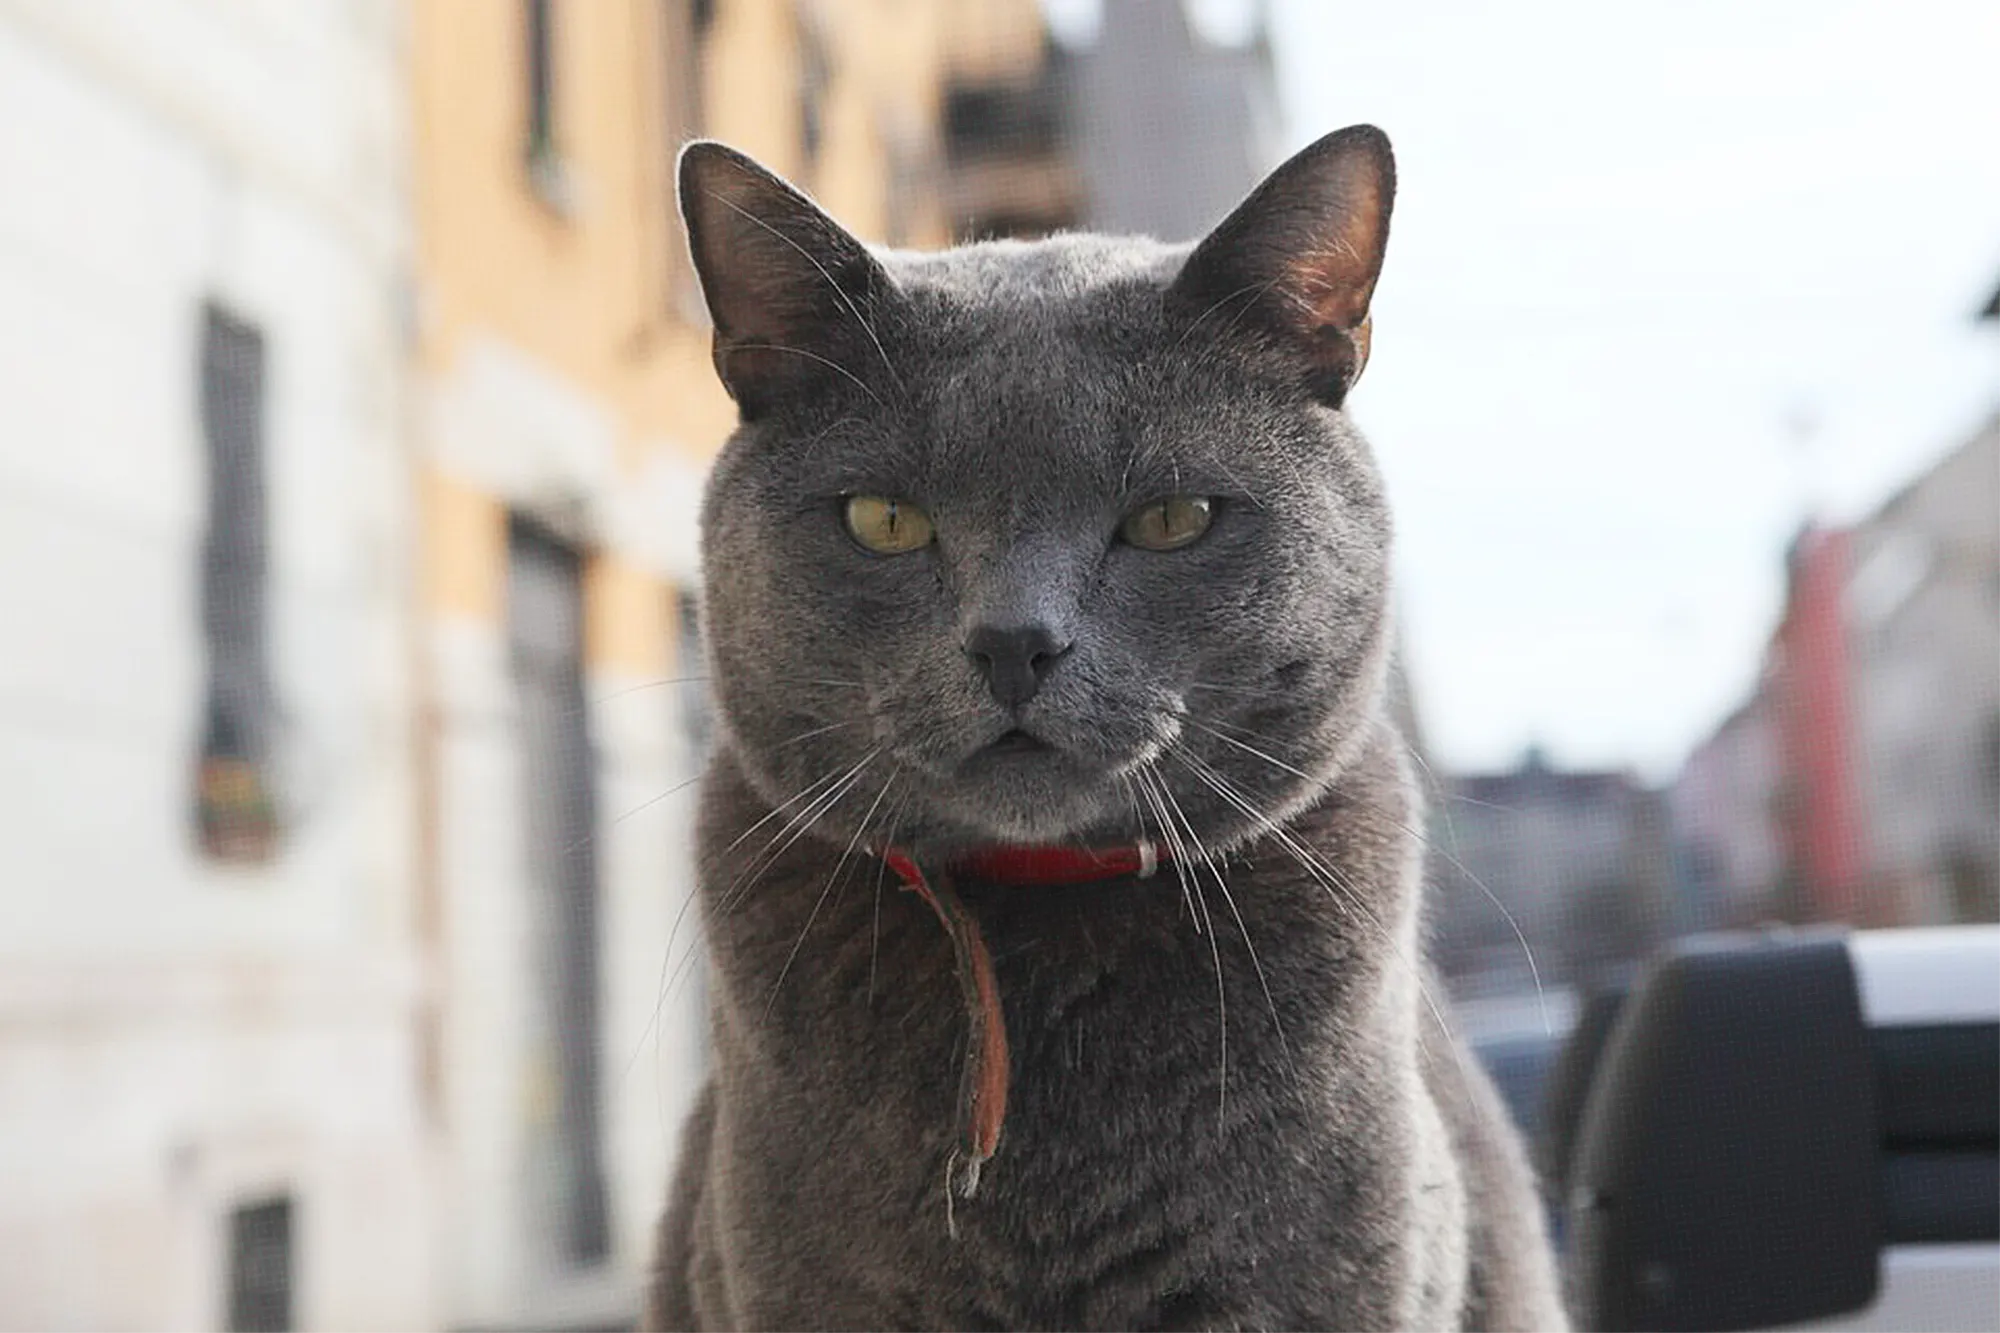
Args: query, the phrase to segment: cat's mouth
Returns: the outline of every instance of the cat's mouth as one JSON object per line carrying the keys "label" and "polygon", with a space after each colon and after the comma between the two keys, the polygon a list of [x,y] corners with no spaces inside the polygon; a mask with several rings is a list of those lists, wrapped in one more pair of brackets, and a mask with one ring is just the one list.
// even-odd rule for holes
{"label": "cat's mouth", "polygon": [[1009,760],[1039,758],[1058,753],[1058,747],[1022,728],[1016,727],[1007,730],[974,752],[968,759],[968,764],[987,760]]}
{"label": "cat's mouth", "polygon": [[995,719],[983,736],[967,737],[972,743],[947,768],[931,770],[935,778],[928,792],[940,813],[976,832],[981,842],[1056,842],[1105,818],[1112,795],[1123,790],[1108,779],[1113,771],[1102,757],[1057,730],[1052,738],[1037,722],[1019,726],[1014,719]]}

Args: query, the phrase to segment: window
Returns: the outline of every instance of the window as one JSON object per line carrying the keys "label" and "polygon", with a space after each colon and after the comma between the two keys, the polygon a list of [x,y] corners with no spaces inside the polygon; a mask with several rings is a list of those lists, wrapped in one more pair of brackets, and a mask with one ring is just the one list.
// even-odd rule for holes
{"label": "window", "polygon": [[705,116],[704,52],[707,34],[714,17],[712,5],[693,0],[661,0],[660,17],[665,73],[665,111],[671,151],[677,152],[682,143],[701,134]]}
{"label": "window", "polygon": [[597,770],[584,683],[583,557],[576,549],[533,521],[517,516],[510,525],[508,585],[510,656],[518,706],[529,925],[524,1001],[530,1007],[529,1080],[549,1093],[534,1100],[526,1130],[529,1223],[544,1268],[561,1272],[601,1264],[611,1249],[602,1158],[603,1127],[600,1080],[600,879],[597,855]]}
{"label": "window", "polygon": [[553,0],[525,0],[525,21],[528,97],[526,152],[530,163],[555,156]]}
{"label": "window", "polygon": [[556,0],[525,0],[524,23],[526,90],[525,159],[530,188],[541,202],[561,217],[568,218],[574,211],[574,191],[561,152],[558,95],[559,26]]}
{"label": "window", "polygon": [[206,663],[206,682],[196,780],[196,818],[202,851],[219,860],[253,863],[267,861],[276,849],[278,821],[270,773],[276,712],[267,649],[268,545],[264,437],[265,342],[253,325],[210,304],[204,311],[200,372],[200,412],[207,476],[207,511],[199,579],[199,604]]}
{"label": "window", "polygon": [[803,159],[809,170],[816,167],[823,146],[826,106],[833,75],[828,43],[815,14],[803,9],[799,12],[798,36],[799,48],[799,73],[798,106],[800,143]]}
{"label": "window", "polygon": [[[661,191],[671,226],[677,226],[675,168],[678,155],[684,144],[704,133],[706,88],[704,73],[706,38],[714,17],[714,4],[691,0],[660,0],[658,8],[659,35],[657,71],[652,77],[662,103],[664,133],[658,140],[646,135],[642,140],[658,157]],[[662,313],[699,326],[706,318],[706,311],[685,245],[677,237],[660,249],[664,259]]]}
{"label": "window", "polygon": [[228,1227],[228,1275],[227,1328],[234,1333],[281,1333],[292,1328],[293,1232],[291,1198],[282,1195],[240,1205],[231,1211]]}

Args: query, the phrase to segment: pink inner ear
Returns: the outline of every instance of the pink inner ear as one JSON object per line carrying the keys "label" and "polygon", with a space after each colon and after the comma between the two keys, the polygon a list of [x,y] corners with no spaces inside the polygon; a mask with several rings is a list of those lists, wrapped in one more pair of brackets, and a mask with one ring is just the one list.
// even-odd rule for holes
{"label": "pink inner ear", "polygon": [[[1316,231],[1311,245],[1294,252],[1286,261],[1281,289],[1304,318],[1306,333],[1330,326],[1353,335],[1366,321],[1375,281],[1380,238],[1372,232],[1379,214],[1372,198],[1341,208],[1338,221]],[[1356,342],[1366,344],[1364,335]]]}

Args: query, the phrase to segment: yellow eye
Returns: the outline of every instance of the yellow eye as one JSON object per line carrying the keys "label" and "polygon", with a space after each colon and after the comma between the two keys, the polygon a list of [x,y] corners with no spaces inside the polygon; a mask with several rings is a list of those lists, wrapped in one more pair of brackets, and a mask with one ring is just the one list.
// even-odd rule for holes
{"label": "yellow eye", "polygon": [[1187,546],[1201,537],[1211,526],[1214,506],[1209,498],[1196,496],[1173,496],[1152,502],[1132,512],[1121,523],[1119,534],[1128,543],[1148,550],[1168,551]]}
{"label": "yellow eye", "polygon": [[899,554],[920,549],[933,541],[934,531],[931,521],[922,509],[906,501],[875,495],[856,495],[848,498],[845,505],[845,521],[850,532],[859,543],[869,550],[883,554]]}

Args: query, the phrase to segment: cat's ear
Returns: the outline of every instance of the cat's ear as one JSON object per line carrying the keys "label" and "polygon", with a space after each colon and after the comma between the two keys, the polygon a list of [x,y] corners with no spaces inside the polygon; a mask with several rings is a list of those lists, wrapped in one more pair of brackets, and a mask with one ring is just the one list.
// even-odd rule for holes
{"label": "cat's ear", "polygon": [[1274,337],[1302,358],[1316,395],[1336,406],[1366,364],[1370,337],[1369,308],[1384,257],[1395,184],[1393,158],[1386,134],[1371,125],[1357,125],[1326,135],[1284,163],[1196,247],[1169,291],[1170,307],[1191,325],[1218,321],[1217,328],[1252,328]]}
{"label": "cat's ear", "polygon": [[837,379],[878,395],[874,382],[887,366],[875,329],[882,308],[894,295],[893,283],[862,244],[796,189],[743,154],[716,142],[689,143],[678,159],[679,199],[694,265],[714,327],[713,356],[717,372],[747,418],[754,417],[779,398]]}

